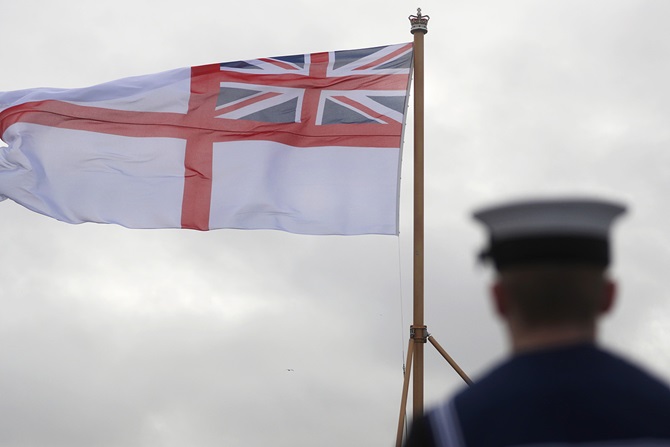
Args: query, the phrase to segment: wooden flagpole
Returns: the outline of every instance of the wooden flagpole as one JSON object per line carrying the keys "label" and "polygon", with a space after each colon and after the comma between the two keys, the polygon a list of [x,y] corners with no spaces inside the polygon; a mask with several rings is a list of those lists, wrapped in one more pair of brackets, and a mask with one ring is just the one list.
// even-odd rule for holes
{"label": "wooden flagpole", "polygon": [[420,418],[424,412],[424,345],[429,341],[469,386],[471,380],[448,354],[427,331],[424,319],[424,36],[427,32],[428,15],[421,15],[421,9],[417,8],[417,15],[410,15],[411,29],[414,39],[414,61],[413,66],[414,72],[414,211],[413,268],[413,322],[410,329],[410,339],[407,354],[406,368],[403,386],[396,442],[396,447],[401,447],[409,386],[410,374],[413,380],[413,419]]}
{"label": "wooden flagpole", "polygon": [[413,417],[418,418],[423,414],[424,400],[423,386],[424,366],[424,347],[427,337],[426,327],[424,323],[424,36],[427,32],[427,24],[430,16],[421,15],[421,9],[417,8],[417,16],[411,15],[409,19],[414,40],[414,163],[414,223],[413,256],[413,323],[411,329],[411,336],[414,342],[413,355],[414,370],[413,377]]}

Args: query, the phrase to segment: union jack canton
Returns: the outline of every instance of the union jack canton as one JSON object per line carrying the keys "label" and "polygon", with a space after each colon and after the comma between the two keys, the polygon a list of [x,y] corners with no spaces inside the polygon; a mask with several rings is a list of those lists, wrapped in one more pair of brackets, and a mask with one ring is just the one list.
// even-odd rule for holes
{"label": "union jack canton", "polygon": [[[385,140],[393,136],[393,145],[397,144],[404,118],[412,59],[412,44],[403,44],[355,50],[337,51],[230,62],[194,68],[193,83],[215,80],[218,84],[216,102],[214,109],[215,117],[228,120],[227,131],[254,132],[254,138],[274,140],[300,147],[309,147],[334,144],[347,146],[386,147]],[[193,84],[192,93],[213,91],[203,85],[200,90]]]}

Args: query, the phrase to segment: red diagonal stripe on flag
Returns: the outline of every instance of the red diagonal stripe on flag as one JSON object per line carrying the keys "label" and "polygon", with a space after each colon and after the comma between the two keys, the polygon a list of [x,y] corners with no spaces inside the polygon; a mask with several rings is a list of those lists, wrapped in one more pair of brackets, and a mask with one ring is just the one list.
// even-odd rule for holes
{"label": "red diagonal stripe on flag", "polygon": [[273,97],[280,96],[282,93],[270,92],[259,94],[239,101],[229,106],[222,106],[217,109],[217,115],[221,115],[226,114],[231,112],[265,100]]}

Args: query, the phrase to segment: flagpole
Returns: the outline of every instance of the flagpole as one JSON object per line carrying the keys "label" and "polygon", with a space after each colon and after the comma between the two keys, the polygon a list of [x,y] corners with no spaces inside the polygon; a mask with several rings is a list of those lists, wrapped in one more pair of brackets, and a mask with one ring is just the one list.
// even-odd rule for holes
{"label": "flagpole", "polygon": [[410,15],[411,29],[414,39],[413,49],[414,59],[414,218],[413,261],[413,322],[410,329],[410,338],[407,355],[406,369],[403,386],[396,442],[396,447],[402,447],[403,427],[406,417],[406,407],[411,371],[413,366],[413,418],[418,419],[424,414],[424,345],[429,341],[469,386],[472,382],[466,374],[428,332],[424,320],[424,36],[427,32],[428,15],[422,15],[419,7],[416,15]]}
{"label": "flagpole", "polygon": [[417,8],[417,16],[409,15],[414,42],[414,211],[413,288],[413,323],[411,329],[411,337],[414,343],[413,352],[413,417],[418,418],[423,414],[424,400],[424,347],[427,337],[427,332],[424,320],[424,36],[427,32],[427,24],[429,16],[421,14],[421,9]]}

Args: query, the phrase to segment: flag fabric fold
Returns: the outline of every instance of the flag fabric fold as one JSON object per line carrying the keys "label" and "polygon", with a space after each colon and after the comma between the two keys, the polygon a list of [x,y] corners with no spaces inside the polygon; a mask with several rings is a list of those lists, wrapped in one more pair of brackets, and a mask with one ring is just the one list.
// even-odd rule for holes
{"label": "flag fabric fold", "polygon": [[411,43],[364,49],[326,52],[206,65],[123,79],[81,89],[32,89],[0,93],[0,137],[9,146],[0,148],[0,199],[10,199],[34,211],[70,223],[94,222],[119,224],[129,228],[272,229],[304,234],[397,234],[400,160],[412,62]]}

